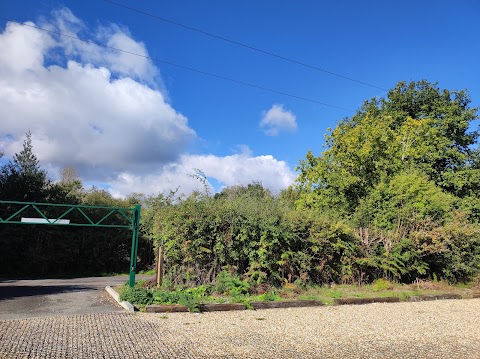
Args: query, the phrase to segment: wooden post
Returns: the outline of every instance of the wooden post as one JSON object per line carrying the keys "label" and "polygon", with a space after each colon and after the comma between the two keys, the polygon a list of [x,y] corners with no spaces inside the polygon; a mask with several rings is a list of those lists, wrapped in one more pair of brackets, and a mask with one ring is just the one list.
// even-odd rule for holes
{"label": "wooden post", "polygon": [[158,251],[157,268],[157,273],[156,278],[157,286],[161,286],[163,281],[164,261],[163,249],[163,245],[159,245]]}

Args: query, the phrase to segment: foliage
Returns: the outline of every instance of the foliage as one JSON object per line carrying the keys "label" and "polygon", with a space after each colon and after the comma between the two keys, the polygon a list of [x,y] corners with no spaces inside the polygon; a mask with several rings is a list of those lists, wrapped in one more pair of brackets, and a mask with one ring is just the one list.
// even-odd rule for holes
{"label": "foliage", "polygon": [[379,278],[407,282],[436,275],[451,280],[466,280],[479,272],[478,263],[476,225],[469,222],[467,213],[460,211],[457,216],[450,210],[455,198],[437,187],[420,172],[399,174],[392,183],[383,182],[362,201],[351,221],[340,219],[332,213],[324,213],[315,209],[295,209],[280,199],[246,195],[237,189],[235,195],[192,196],[180,202],[159,207],[152,222],[155,226],[151,231],[164,243],[166,280],[174,284],[190,287],[212,284],[222,293],[238,296],[253,292],[265,284],[277,286],[283,283],[294,283],[299,286],[314,283],[365,283]]}
{"label": "foliage", "polygon": [[158,243],[163,243],[165,254],[165,265],[166,279],[175,284],[194,286],[209,283],[215,284],[220,292],[241,295],[264,283],[275,284],[298,281],[305,283],[312,281],[324,282],[335,281],[348,281],[353,278],[352,257],[356,250],[356,238],[352,229],[341,220],[312,211],[296,211],[288,202],[274,197],[258,183],[243,187],[238,186],[226,189],[214,197],[203,196],[195,194],[178,203],[172,203],[156,207],[155,219],[149,222],[151,227],[146,229]]}
{"label": "foliage", "polygon": [[[326,150],[317,157],[310,150],[298,166],[299,176],[295,185],[275,196],[258,182],[225,188],[219,193],[210,196],[207,178],[199,169],[194,176],[204,185],[204,193],[196,192],[187,197],[179,196],[176,191],[148,197],[135,193],[124,199],[113,198],[109,192],[98,188],[84,189],[73,168],[65,168],[60,183],[50,181],[33,153],[29,133],[20,153],[0,169],[0,198],[7,199],[128,207],[142,203],[142,220],[139,257],[139,265],[149,266],[152,261],[153,246],[163,248],[165,259],[165,282],[170,283],[174,294],[159,291],[152,294],[152,302],[185,302],[192,310],[215,291],[245,302],[254,295],[275,296],[268,289],[274,287],[301,289],[313,284],[352,283],[373,283],[378,289],[390,282],[409,282],[432,278],[454,282],[468,281],[480,275],[480,152],[478,148],[478,133],[472,127],[477,118],[477,109],[471,107],[468,92],[443,90],[425,81],[407,83],[402,82],[389,92],[387,98],[367,100],[356,114],[341,121],[326,137]],[[85,268],[91,271],[122,271],[128,266],[129,236],[123,231],[76,228],[5,228],[0,228],[0,261],[8,264],[1,271],[18,274],[63,272]]]}
{"label": "foliage", "polygon": [[366,227],[373,226],[378,228],[389,229],[403,227],[412,228],[419,220],[429,219],[440,222],[446,219],[454,202],[454,197],[441,189],[423,173],[416,170],[406,172],[401,172],[388,179],[382,180],[371,190],[369,194],[362,199],[354,214],[355,224],[360,227]]}
{"label": "foliage", "polygon": [[378,278],[380,279],[375,280],[371,285],[373,291],[377,292],[378,291],[382,291],[386,290],[393,289],[393,284],[389,281],[382,278]]}
{"label": "foliage", "polygon": [[[198,312],[199,308],[200,300],[205,297],[199,293],[186,290],[178,289],[174,291],[164,290],[155,290],[151,293],[153,298],[153,304],[177,304],[182,305],[187,307],[190,312]],[[142,304],[141,302],[137,304]]]}
{"label": "foliage", "polygon": [[218,293],[223,294],[228,294],[232,296],[237,296],[247,294],[250,287],[249,284],[239,279],[238,276],[232,276],[226,271],[222,271],[217,275],[215,283],[215,289]]}
{"label": "foliage", "polygon": [[259,295],[255,297],[254,298],[255,301],[260,301],[264,302],[271,301],[280,301],[281,299],[281,298],[277,292],[278,291],[272,290],[265,293]]}
{"label": "foliage", "polygon": [[[443,239],[441,249],[436,253],[430,254],[432,266],[439,275],[440,278],[444,278],[451,282],[467,282],[480,275],[480,234],[478,224],[469,222],[466,217],[466,213],[457,211],[453,215],[453,219],[444,226],[438,229],[438,236]],[[422,246],[428,250],[431,243],[435,241],[435,237],[431,236],[427,241],[423,240]]]}
{"label": "foliage", "polygon": [[[105,272],[112,273],[124,272],[128,270],[131,241],[131,231],[124,229],[74,227],[35,225],[0,225],[0,261],[3,265],[0,269],[0,276],[33,276],[37,277],[48,276],[97,275]],[[63,170],[61,179],[57,184],[50,180],[47,173],[41,166],[33,151],[31,134],[27,133],[22,150],[0,168],[0,200],[7,200],[46,203],[55,203],[131,207],[130,200],[115,199],[106,191],[94,188],[85,191],[73,168]],[[142,236],[139,240],[139,269],[151,264],[152,258],[152,249],[150,243]],[[5,218],[5,213],[14,214],[20,207],[1,205],[0,210],[0,217]],[[58,218],[58,207],[49,207],[45,211],[48,218]],[[99,220],[109,212],[93,209],[90,214]],[[74,220],[74,213],[70,213],[69,218]],[[36,212],[31,216],[38,216]]]}
{"label": "foliage", "polygon": [[326,150],[317,158],[309,151],[298,167],[300,173],[295,187],[297,208],[334,212],[350,220],[349,225],[354,227],[357,240],[351,253],[352,262],[342,268],[352,270],[350,274],[360,282],[383,278],[390,280],[409,281],[419,277],[435,276],[453,281],[471,278],[480,272],[478,252],[474,246],[478,239],[480,162],[477,144],[479,133],[471,128],[472,122],[478,119],[477,109],[469,107],[470,99],[467,91],[440,90],[435,84],[421,81],[408,83],[402,82],[389,92],[387,98],[367,101],[355,115],[342,121],[326,138]]}
{"label": "foliage", "polygon": [[300,174],[296,185],[303,191],[298,202],[298,206],[324,208],[332,207],[350,214],[359,203],[379,182],[399,173],[413,168],[424,173],[439,187],[452,194],[464,196],[465,192],[478,190],[478,179],[467,185],[457,183],[467,174],[479,178],[478,153],[473,147],[479,137],[477,131],[469,131],[470,124],[478,118],[476,109],[469,108],[470,99],[466,91],[442,91],[437,87],[425,81],[407,83],[402,82],[389,92],[387,99],[367,101],[353,117],[344,119],[326,138],[327,148],[320,157],[315,157],[310,151],[299,166]]}
{"label": "foliage", "polygon": [[120,300],[141,305],[149,305],[154,301],[154,297],[152,293],[147,289],[142,287],[138,288],[138,287],[133,288],[129,287],[124,287],[124,288],[120,296]]}

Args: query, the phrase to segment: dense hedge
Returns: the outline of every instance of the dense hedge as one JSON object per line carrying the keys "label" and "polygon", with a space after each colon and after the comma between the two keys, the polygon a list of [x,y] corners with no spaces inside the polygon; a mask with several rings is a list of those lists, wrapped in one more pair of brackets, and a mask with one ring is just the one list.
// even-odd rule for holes
{"label": "dense hedge", "polygon": [[145,230],[150,232],[157,245],[164,244],[167,279],[176,284],[198,285],[212,282],[220,271],[225,270],[241,275],[248,282],[258,284],[266,283],[276,285],[287,282],[308,283],[364,283],[380,278],[399,281],[410,282],[418,278],[442,278],[452,281],[470,280],[480,273],[480,233],[477,225],[469,222],[461,212],[453,212],[451,218],[441,223],[432,219],[416,221],[406,230],[387,230],[356,227],[354,219],[346,221],[315,209],[295,209],[289,201],[271,195],[258,184],[253,184],[246,187],[232,187],[213,197],[195,194],[176,204],[170,203],[155,207],[153,220]]}

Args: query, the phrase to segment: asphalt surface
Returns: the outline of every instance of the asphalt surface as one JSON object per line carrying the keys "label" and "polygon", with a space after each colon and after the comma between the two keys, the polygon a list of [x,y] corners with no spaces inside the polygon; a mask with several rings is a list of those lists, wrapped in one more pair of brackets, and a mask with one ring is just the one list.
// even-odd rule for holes
{"label": "asphalt surface", "polygon": [[109,313],[123,310],[106,292],[104,288],[108,285],[113,286],[123,284],[128,280],[128,276],[115,276],[111,277],[100,277],[65,279],[0,279],[0,320],[7,319],[20,319],[38,317],[103,313]]}

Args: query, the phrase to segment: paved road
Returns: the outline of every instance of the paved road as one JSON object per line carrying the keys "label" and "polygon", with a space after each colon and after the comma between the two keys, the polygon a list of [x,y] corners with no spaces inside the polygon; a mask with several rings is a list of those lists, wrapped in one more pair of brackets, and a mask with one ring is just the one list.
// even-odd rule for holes
{"label": "paved road", "polygon": [[110,277],[77,278],[73,279],[35,279],[29,280],[7,279],[0,279],[0,319],[16,319],[51,316],[79,314],[107,313],[124,310],[103,290],[108,285],[113,286],[125,283],[128,279],[127,275]]}

